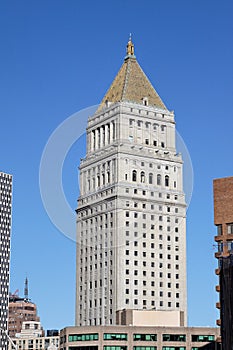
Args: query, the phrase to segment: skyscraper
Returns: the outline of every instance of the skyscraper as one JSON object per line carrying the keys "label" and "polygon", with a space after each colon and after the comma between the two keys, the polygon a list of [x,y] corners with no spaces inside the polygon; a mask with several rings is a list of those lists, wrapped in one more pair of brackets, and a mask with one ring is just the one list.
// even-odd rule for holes
{"label": "skyscraper", "polygon": [[12,202],[12,177],[11,175],[0,172],[0,262],[1,266],[0,277],[0,333],[0,347],[2,350],[7,349],[8,340],[5,332],[7,331],[8,311],[9,282],[9,275],[10,253],[10,246],[11,224],[11,214],[12,210],[11,206]]}
{"label": "skyscraper", "polygon": [[174,113],[168,110],[139,65],[134,54],[134,46],[130,38],[127,47],[127,54],[118,73],[94,115],[89,118],[87,128],[87,153],[80,165],[80,195],[78,199],[77,218],[77,273],[76,306],[76,325],[108,325],[116,323],[116,311],[126,309],[140,309],[173,310],[182,311],[185,325],[187,316],[186,283],[186,207],[182,176],[183,164],[181,155],[177,153],[175,142],[175,128]]}

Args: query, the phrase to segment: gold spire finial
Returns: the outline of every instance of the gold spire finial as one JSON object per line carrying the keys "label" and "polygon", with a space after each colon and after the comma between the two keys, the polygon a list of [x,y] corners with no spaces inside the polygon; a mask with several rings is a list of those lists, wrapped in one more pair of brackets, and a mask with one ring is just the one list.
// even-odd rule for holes
{"label": "gold spire finial", "polygon": [[134,56],[134,44],[132,42],[132,37],[130,32],[129,40],[127,44],[127,51],[126,49],[127,55]]}

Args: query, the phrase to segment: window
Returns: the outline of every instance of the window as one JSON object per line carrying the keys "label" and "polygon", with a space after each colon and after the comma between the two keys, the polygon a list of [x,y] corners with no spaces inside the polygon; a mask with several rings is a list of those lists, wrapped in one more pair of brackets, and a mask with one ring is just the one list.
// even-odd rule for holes
{"label": "window", "polygon": [[215,340],[215,336],[213,335],[192,335],[192,342],[204,342],[213,341]]}
{"label": "window", "polygon": [[233,223],[229,223],[228,225],[227,223],[227,233],[229,234],[233,234]]}
{"label": "window", "polygon": [[92,334],[75,334],[69,335],[69,340],[70,342],[77,341],[87,341],[98,340],[98,333],[94,333]]}
{"label": "window", "polygon": [[149,184],[153,184],[153,174],[151,173],[149,173]]}
{"label": "window", "polygon": [[149,145],[149,139],[145,139],[145,144],[148,145]]}
{"label": "window", "polygon": [[[134,334],[133,337],[134,341],[157,341],[157,334]],[[147,350],[147,348],[145,349]]]}
{"label": "window", "polygon": [[132,175],[132,181],[136,182],[137,180],[137,171],[135,170],[133,170]]}
{"label": "window", "polygon": [[168,187],[169,185],[169,177],[167,174],[165,177],[165,186]]}
{"label": "window", "polygon": [[163,341],[171,341],[173,342],[178,341],[176,342],[180,341],[182,342],[186,341],[186,335],[184,334],[163,334],[162,336]]}
{"label": "window", "polygon": [[133,350],[157,350],[157,347],[153,346],[135,346],[134,345]]}
{"label": "window", "polygon": [[161,176],[159,173],[157,176],[157,185],[161,185]]}
{"label": "window", "polygon": [[218,235],[222,235],[222,225],[217,225],[217,233]]}
{"label": "window", "polygon": [[104,333],[103,338],[105,340],[127,340],[127,333]]}
{"label": "window", "polygon": [[141,172],[140,177],[140,181],[143,183],[145,183],[145,172]]}

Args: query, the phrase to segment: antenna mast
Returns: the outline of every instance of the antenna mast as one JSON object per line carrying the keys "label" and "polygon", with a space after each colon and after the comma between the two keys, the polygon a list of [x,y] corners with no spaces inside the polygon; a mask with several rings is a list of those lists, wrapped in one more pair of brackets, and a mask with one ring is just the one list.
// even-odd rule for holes
{"label": "antenna mast", "polygon": [[28,280],[26,276],[25,282],[24,295],[25,300],[28,301],[29,300],[28,297]]}

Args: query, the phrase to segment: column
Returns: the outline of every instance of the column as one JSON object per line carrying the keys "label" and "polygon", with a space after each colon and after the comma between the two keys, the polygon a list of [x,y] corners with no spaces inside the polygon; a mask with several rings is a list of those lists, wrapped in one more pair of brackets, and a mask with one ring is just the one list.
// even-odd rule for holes
{"label": "column", "polygon": [[95,135],[94,131],[91,131],[91,150],[92,152],[95,148]]}
{"label": "column", "polygon": [[98,149],[98,132],[97,128],[94,132],[95,138],[94,136],[95,142],[95,150]]}
{"label": "column", "polygon": [[101,149],[103,146],[103,129],[101,126],[99,129],[100,134],[99,132],[99,135],[100,139],[99,144]]}
{"label": "column", "polygon": [[108,125],[106,125],[108,124],[104,125],[105,131],[105,145],[109,144],[108,143]]}
{"label": "column", "polygon": [[113,139],[113,125],[111,121],[110,123],[110,143],[112,143]]}

